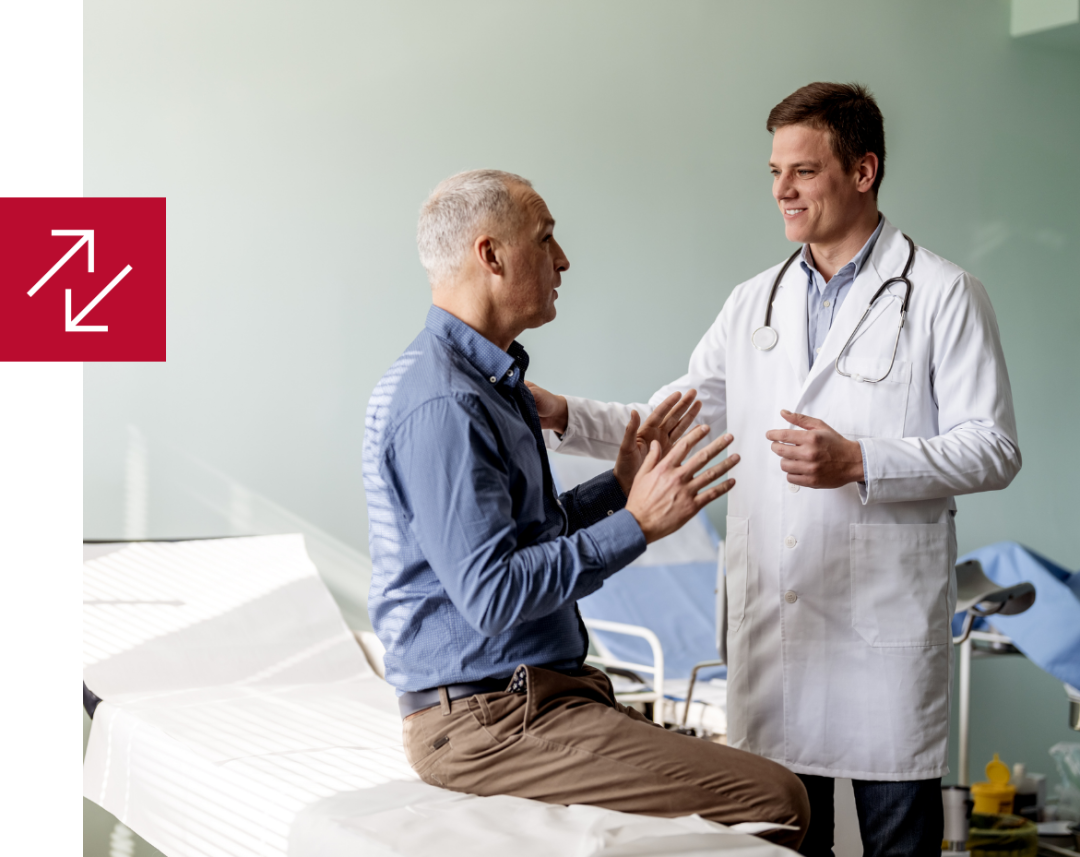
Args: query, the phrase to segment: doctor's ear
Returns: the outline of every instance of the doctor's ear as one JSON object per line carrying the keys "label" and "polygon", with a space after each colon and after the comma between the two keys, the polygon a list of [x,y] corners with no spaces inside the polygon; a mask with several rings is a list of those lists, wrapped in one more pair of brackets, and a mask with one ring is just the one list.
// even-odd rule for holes
{"label": "doctor's ear", "polygon": [[879,158],[874,152],[868,152],[861,158],[857,162],[854,169],[857,190],[864,193],[870,191],[873,187],[879,168]]}

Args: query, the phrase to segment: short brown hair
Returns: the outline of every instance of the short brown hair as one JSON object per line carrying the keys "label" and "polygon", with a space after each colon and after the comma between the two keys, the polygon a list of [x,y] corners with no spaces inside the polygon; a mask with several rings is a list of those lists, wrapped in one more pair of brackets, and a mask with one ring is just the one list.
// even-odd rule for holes
{"label": "short brown hair", "polygon": [[872,189],[876,198],[885,170],[885,139],[882,114],[869,90],[864,85],[815,82],[800,88],[784,99],[769,112],[766,129],[772,134],[779,127],[801,124],[830,131],[833,150],[845,172],[851,172],[858,160],[871,151],[878,156],[878,169]]}

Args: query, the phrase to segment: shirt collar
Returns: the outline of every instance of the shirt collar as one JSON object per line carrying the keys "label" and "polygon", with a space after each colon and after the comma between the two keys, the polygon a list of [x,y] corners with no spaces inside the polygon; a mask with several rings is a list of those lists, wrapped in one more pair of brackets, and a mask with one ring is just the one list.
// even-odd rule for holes
{"label": "shirt collar", "polygon": [[[852,281],[858,276],[864,263],[869,257],[882,230],[885,220],[883,216],[879,213],[879,220],[876,229],[853,259],[838,271],[837,275],[850,271]],[[819,273],[813,262],[808,245],[804,245],[801,256],[801,265],[808,276],[811,272]]]}
{"label": "shirt collar", "polygon": [[447,342],[473,365],[491,383],[517,384],[528,368],[529,358],[523,346],[515,340],[510,346],[508,352],[501,349],[451,313],[433,305],[429,310],[425,327],[434,334]]}

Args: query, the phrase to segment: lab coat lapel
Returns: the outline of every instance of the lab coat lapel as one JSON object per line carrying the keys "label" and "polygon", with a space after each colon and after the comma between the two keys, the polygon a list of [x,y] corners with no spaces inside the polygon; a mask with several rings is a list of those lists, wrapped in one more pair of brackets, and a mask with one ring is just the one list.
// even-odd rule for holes
{"label": "lab coat lapel", "polygon": [[796,259],[788,269],[778,289],[773,310],[773,324],[779,332],[779,338],[784,347],[800,385],[804,385],[810,368],[808,358],[807,277],[800,264],[800,260]]}
{"label": "lab coat lapel", "polygon": [[[894,271],[899,274],[907,257],[907,244],[902,234],[886,219],[869,259],[863,266],[839,310],[824,341],[821,351],[816,357],[803,385],[804,395],[813,383],[826,372],[832,373],[839,353],[857,326],[871,299],[886,278],[895,274],[882,273]],[[873,320],[869,316],[864,323],[864,328]],[[804,311],[804,342],[806,339],[806,324]]]}

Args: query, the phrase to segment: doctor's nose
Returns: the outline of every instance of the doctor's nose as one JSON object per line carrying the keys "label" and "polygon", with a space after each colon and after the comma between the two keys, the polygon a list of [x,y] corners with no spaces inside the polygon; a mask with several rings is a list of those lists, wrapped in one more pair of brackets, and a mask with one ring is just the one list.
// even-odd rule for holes
{"label": "doctor's nose", "polygon": [[790,197],[794,195],[789,177],[784,173],[774,177],[772,192],[775,199],[779,201]]}

